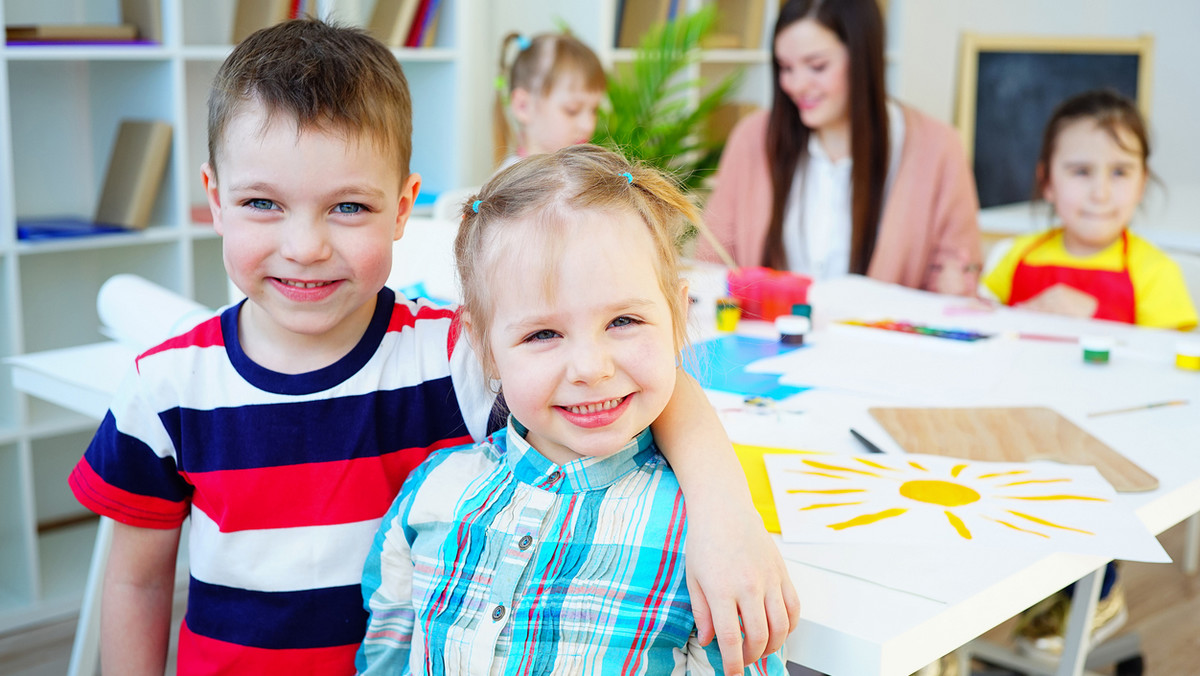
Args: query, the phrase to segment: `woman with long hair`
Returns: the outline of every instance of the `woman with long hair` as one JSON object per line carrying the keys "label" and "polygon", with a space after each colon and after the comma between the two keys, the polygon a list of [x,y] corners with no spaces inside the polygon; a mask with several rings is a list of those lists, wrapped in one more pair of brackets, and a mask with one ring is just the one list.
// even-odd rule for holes
{"label": "woman with long hair", "polygon": [[[774,99],[772,109],[748,116],[730,135],[705,212],[705,222],[739,265],[761,265],[803,273],[821,279],[852,273],[913,287],[954,294],[973,294],[980,266],[978,202],[974,181],[958,138],[950,127],[916,110],[888,99],[884,83],[884,25],[876,0],[789,0],[781,9],[773,35]],[[716,252],[701,239],[696,254],[712,260]]]}

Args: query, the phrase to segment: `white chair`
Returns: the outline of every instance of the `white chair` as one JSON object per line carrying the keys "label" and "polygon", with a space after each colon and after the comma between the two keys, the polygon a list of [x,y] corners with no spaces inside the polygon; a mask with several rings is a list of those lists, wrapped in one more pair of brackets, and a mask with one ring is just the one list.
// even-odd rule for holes
{"label": "white chair", "polygon": [[398,290],[420,282],[430,297],[458,303],[460,299],[456,278],[453,249],[454,240],[457,234],[458,220],[414,217],[409,219],[402,238],[394,244],[392,270],[386,283],[388,287]]}

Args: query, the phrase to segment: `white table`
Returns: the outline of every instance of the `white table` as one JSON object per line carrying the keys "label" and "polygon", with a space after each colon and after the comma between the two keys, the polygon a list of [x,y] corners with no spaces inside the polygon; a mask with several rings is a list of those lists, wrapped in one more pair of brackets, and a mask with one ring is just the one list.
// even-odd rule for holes
{"label": "white table", "polygon": [[[944,309],[960,302],[854,278],[815,286],[811,295],[817,332],[809,340],[815,350],[835,318],[875,319],[889,317],[940,326],[953,325],[988,330],[1003,327],[1054,334],[1108,333],[1125,342],[1103,374],[1113,385],[1107,389],[1079,386],[1078,346],[1022,341],[1012,346],[1029,359],[1027,367],[1001,374],[986,392],[967,402],[958,391],[951,402],[909,393],[901,405],[1050,405],[1157,477],[1161,485],[1155,492],[1121,495],[1152,532],[1159,533],[1200,510],[1200,375],[1178,372],[1169,365],[1175,334],[1005,310],[985,315],[946,316]],[[1081,674],[1083,623],[1094,603],[1105,558],[1067,554],[929,557],[913,575],[948,576],[970,569],[974,575],[957,583],[968,591],[951,603],[907,590],[904,584],[886,585],[824,566],[829,552],[810,559],[794,546],[785,546],[788,564],[802,602],[801,623],[788,642],[788,659],[833,675],[906,675],[960,646],[1068,584],[1081,580],[1071,626],[1073,633],[1059,674]],[[784,404],[805,410],[805,414],[755,418],[737,414],[726,419],[735,440],[835,451],[861,452],[847,428],[853,426],[890,452],[900,451],[865,410],[873,404],[898,404],[894,398],[818,389],[789,398]],[[133,352],[110,342],[12,359],[16,388],[92,416],[101,416],[120,376],[119,361]],[[702,299],[693,310],[698,335],[712,335],[713,315],[704,313],[710,299],[722,293],[720,272],[711,268],[692,269],[692,293]],[[1191,405],[1092,419],[1085,412],[1178,397],[1191,399]],[[894,556],[894,550],[859,548],[856,556]],[[745,322],[742,330],[770,336],[771,326]],[[102,368],[78,368],[73,363],[97,365]],[[712,394],[719,407],[726,395]]]}
{"label": "white table", "polygon": [[[874,331],[879,353],[895,352],[922,361],[937,358],[913,352],[913,340],[960,363],[975,358],[940,339],[834,326],[835,319],[894,319],[932,326],[969,328],[988,333],[1010,330],[1059,335],[1109,334],[1121,342],[1108,366],[1084,365],[1079,345],[1014,339],[978,351],[979,371],[937,379],[945,393],[879,376],[888,386],[871,388],[861,372],[852,379],[863,391],[839,391],[821,387],[785,399],[777,408],[804,412],[773,414],[722,413],[733,441],[860,454],[863,447],[848,433],[851,426],[889,452],[903,452],[867,412],[869,406],[1050,406],[1158,478],[1157,491],[1121,494],[1121,498],[1156,535],[1200,510],[1200,374],[1181,371],[1172,366],[1177,333],[1029,313],[1003,308],[984,314],[947,314],[946,307],[966,309],[964,301],[882,284],[863,278],[849,278],[814,286],[811,293],[815,330],[805,341],[815,352],[851,333],[857,338]],[[922,555],[919,569],[897,572],[890,587],[831,569],[828,547],[810,547],[815,556],[806,562],[805,546],[783,545],[802,605],[800,626],[788,642],[789,659],[830,674],[907,674],[960,646],[1068,584],[1079,581],[1065,660],[1059,665],[1059,674],[1079,674],[1085,653],[1083,622],[1094,606],[1105,558],[1079,555]],[[712,295],[721,293],[721,271],[704,266],[692,271],[691,290],[700,300],[694,306],[693,328],[696,339],[713,336]],[[1092,418],[1086,413],[1170,399],[1190,399],[1189,405]],[[941,577],[955,580],[955,600],[947,603],[906,589],[936,589]],[[832,350],[828,371],[850,374],[858,367],[843,350]],[[755,322],[739,326],[739,334],[774,336],[771,325]],[[896,557],[895,548],[862,546],[854,551],[859,556]],[[995,348],[1005,352],[1016,368],[993,368],[981,361],[996,358]],[[720,411],[739,399],[723,393],[709,393]],[[919,579],[920,584],[904,585],[906,573]],[[913,365],[897,363],[896,370],[904,373]],[[964,580],[963,570],[975,573]]]}

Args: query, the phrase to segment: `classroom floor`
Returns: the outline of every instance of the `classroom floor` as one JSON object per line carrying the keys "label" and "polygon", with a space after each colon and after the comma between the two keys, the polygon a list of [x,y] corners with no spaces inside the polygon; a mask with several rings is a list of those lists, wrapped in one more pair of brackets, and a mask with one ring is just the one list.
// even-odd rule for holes
{"label": "classroom floor", "polygon": [[[1148,564],[1122,563],[1121,574],[1126,588],[1130,617],[1129,622],[1119,635],[1132,631],[1139,633],[1148,676],[1200,676],[1200,575],[1184,576],[1179,564]],[[0,676],[62,676],[67,669],[75,624],[75,618],[32,628],[23,632],[0,635]],[[1177,560],[1182,557],[1185,523],[1163,532],[1159,539],[1169,554]],[[1005,644],[1013,623],[1010,619],[983,636],[996,642]]]}

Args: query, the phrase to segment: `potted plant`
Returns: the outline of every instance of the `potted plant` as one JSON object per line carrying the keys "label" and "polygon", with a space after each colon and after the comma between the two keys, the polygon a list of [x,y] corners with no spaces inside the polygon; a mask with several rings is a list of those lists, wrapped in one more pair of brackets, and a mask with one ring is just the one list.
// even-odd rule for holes
{"label": "potted plant", "polygon": [[694,13],[681,16],[654,27],[643,36],[632,63],[616,68],[610,74],[607,92],[609,104],[600,110],[593,142],[616,149],[629,158],[643,161],[670,173],[689,191],[696,191],[715,170],[724,143],[707,140],[704,131],[713,113],[728,97],[740,78],[740,70],[732,73],[707,89],[702,78],[687,71],[699,61],[702,40],[715,25],[716,5],[709,5]]}

